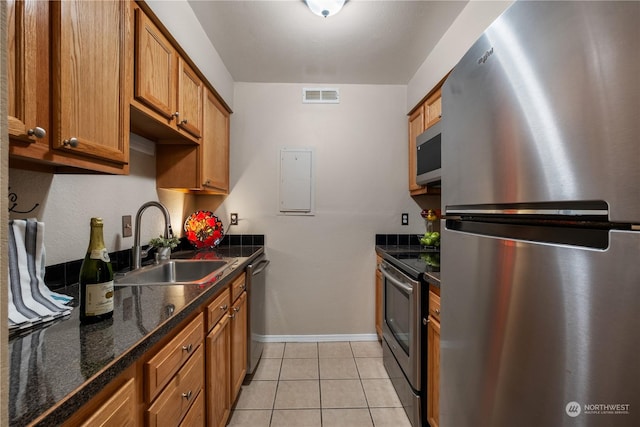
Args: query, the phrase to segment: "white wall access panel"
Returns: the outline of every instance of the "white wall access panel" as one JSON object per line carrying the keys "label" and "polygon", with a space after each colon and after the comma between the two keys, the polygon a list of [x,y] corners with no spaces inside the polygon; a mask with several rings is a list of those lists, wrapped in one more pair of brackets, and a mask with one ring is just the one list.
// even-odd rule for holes
{"label": "white wall access panel", "polygon": [[282,148],[280,151],[280,157],[279,210],[281,214],[304,215],[312,215],[314,210],[314,175],[313,150],[306,148]]}

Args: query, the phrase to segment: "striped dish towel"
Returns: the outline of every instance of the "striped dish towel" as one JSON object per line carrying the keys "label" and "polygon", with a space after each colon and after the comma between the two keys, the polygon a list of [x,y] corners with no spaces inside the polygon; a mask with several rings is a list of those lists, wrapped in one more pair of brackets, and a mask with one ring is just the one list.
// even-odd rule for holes
{"label": "striped dish towel", "polygon": [[67,296],[50,291],[44,282],[45,268],[44,233],[44,223],[31,219],[9,221],[8,240],[9,278],[8,304],[9,308],[9,329],[23,329],[56,319],[69,314],[72,308],[66,305],[72,298]]}

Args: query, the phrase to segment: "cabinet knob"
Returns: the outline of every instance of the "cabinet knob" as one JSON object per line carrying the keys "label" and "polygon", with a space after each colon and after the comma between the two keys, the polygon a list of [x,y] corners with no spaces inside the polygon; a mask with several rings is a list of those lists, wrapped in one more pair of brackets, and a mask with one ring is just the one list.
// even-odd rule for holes
{"label": "cabinet knob", "polygon": [[71,147],[75,148],[79,146],[78,145],[79,143],[77,138],[76,137],[72,137],[68,139],[63,141],[63,145],[66,147]]}
{"label": "cabinet knob", "polygon": [[427,325],[429,322],[429,320],[425,318],[423,318],[422,321],[423,325]]}
{"label": "cabinet knob", "polygon": [[193,347],[191,343],[190,344],[183,346],[182,345],[182,350],[188,352],[186,353],[190,353]]}
{"label": "cabinet knob", "polygon": [[188,120],[186,119],[184,119],[180,121],[181,124],[186,125],[188,122]]}
{"label": "cabinet knob", "polygon": [[177,119],[179,116],[179,111],[178,113],[177,111],[172,114],[171,113],[170,120]]}
{"label": "cabinet knob", "polygon": [[46,130],[40,127],[34,127],[36,128],[29,129],[26,133],[30,136],[34,136],[39,139],[43,139],[46,135]]}
{"label": "cabinet knob", "polygon": [[183,393],[181,394],[183,398],[187,399],[185,400],[190,400],[190,399],[192,395],[192,391],[190,389],[187,393]]}
{"label": "cabinet knob", "polygon": [[235,319],[235,313],[231,313],[230,315],[229,313],[229,318],[233,319],[234,317]]}
{"label": "cabinet knob", "polygon": [[439,315],[440,314],[440,310],[438,309],[433,310],[435,311],[435,313]]}
{"label": "cabinet knob", "polygon": [[227,304],[223,304],[225,305],[220,306],[220,310],[225,311],[228,309],[228,305]]}
{"label": "cabinet knob", "polygon": [[236,311],[236,313],[240,311],[240,307],[234,307],[233,309],[235,313]]}

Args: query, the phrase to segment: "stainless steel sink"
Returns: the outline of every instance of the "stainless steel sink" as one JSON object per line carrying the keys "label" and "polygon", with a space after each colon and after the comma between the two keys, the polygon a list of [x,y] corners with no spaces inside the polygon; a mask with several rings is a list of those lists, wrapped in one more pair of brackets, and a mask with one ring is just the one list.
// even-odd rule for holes
{"label": "stainless steel sink", "polygon": [[116,286],[149,285],[203,284],[218,280],[228,270],[232,269],[237,263],[237,259],[218,260],[171,260],[155,265],[140,268],[122,275],[115,276],[114,283]]}

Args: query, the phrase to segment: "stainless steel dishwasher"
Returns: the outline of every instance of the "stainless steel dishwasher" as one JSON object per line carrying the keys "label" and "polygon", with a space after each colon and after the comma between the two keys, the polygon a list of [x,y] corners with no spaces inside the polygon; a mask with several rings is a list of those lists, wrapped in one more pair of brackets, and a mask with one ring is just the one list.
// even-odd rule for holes
{"label": "stainless steel dishwasher", "polygon": [[247,375],[253,374],[262,354],[264,344],[265,328],[265,282],[266,268],[270,262],[264,253],[246,267],[246,288],[249,305],[249,310],[247,322]]}

